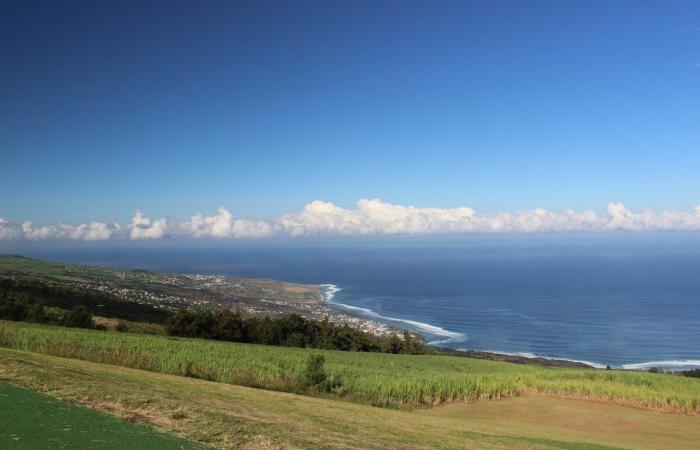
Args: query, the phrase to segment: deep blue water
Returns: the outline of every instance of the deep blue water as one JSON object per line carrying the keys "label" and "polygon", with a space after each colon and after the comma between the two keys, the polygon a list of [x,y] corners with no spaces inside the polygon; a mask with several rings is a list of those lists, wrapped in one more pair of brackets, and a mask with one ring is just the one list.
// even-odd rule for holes
{"label": "deep blue water", "polygon": [[700,236],[693,234],[646,234],[617,235],[479,236],[456,238],[268,241],[228,243],[214,242],[178,242],[86,244],[28,244],[0,247],[0,253],[16,253],[57,260],[129,268],[260,277],[307,283],[335,284],[341,289],[332,299],[338,309],[348,304],[355,313],[388,321],[423,332],[427,340],[451,347],[542,355],[618,366],[661,361],[683,361],[682,366],[700,363]]}

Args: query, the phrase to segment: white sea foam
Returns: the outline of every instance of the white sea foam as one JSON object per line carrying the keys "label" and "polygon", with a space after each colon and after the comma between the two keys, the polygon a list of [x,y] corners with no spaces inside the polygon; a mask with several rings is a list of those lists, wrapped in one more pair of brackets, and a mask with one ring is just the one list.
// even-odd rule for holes
{"label": "white sea foam", "polygon": [[[667,360],[663,361],[653,361],[620,365],[612,367],[628,370],[647,370],[655,367],[670,370],[687,370],[695,368],[700,368],[700,360]],[[510,352],[487,350],[481,350],[485,352],[513,356],[519,356],[533,359],[538,358],[552,360],[570,361],[585,364],[597,368],[606,368],[607,365],[590,361],[573,359],[560,357],[554,357],[543,355],[539,355],[528,352]],[[465,351],[471,350],[464,348],[458,350]]]}
{"label": "white sea foam", "polygon": [[380,314],[368,308],[364,308],[332,301],[336,293],[342,289],[334,285],[328,284],[323,285],[325,289],[323,293],[325,301],[332,304],[384,322],[397,322],[406,324],[417,331],[425,333],[434,336],[439,336],[444,339],[438,339],[427,342],[428,345],[442,345],[452,343],[466,342],[467,338],[464,334],[447,330],[438,326],[416,321],[386,316]]}
{"label": "white sea foam", "polygon": [[[484,351],[482,352],[497,354],[511,356],[517,356],[526,358],[531,359],[541,359],[552,360],[565,361],[579,363],[587,365],[596,368],[604,368],[608,367],[604,364],[583,360],[574,359],[559,357],[555,357],[543,355],[538,355],[533,353],[527,352],[507,352],[503,351],[483,350],[474,350],[477,351]],[[460,348],[459,351],[468,351],[473,349]]]}
{"label": "white sea foam", "polygon": [[684,370],[696,368],[700,368],[700,360],[667,360],[663,361],[652,361],[639,363],[627,364],[620,366],[624,369],[635,370],[647,370],[653,367],[675,370]]}
{"label": "white sea foam", "polygon": [[323,288],[322,294],[323,296],[323,300],[328,303],[332,302],[332,300],[336,293],[342,289],[333,284],[325,284],[320,286],[324,287]]}
{"label": "white sea foam", "polygon": [[[397,322],[406,324],[417,331],[433,336],[438,336],[444,338],[428,341],[427,345],[437,345],[452,344],[464,342],[468,339],[464,334],[447,330],[438,326],[416,321],[386,316],[380,314],[371,309],[341,303],[333,302],[336,293],[343,290],[336,285],[332,284],[324,284],[322,294],[325,302],[350,310],[362,315],[384,322]],[[700,360],[666,360],[664,361],[653,361],[629,364],[613,367],[629,370],[647,370],[654,367],[670,370],[686,370],[700,367]],[[485,352],[504,355],[517,356],[533,359],[538,358],[542,359],[567,361],[584,364],[600,369],[607,368],[606,364],[584,360],[533,354],[529,352],[512,352],[488,350],[477,350]],[[467,348],[459,348],[460,351],[475,350]]]}

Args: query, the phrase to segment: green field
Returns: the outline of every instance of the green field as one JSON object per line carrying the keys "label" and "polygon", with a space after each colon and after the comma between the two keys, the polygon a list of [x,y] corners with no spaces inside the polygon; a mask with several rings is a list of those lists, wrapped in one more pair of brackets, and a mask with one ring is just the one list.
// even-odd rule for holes
{"label": "green field", "polygon": [[0,255],[0,274],[7,277],[16,277],[29,278],[46,281],[50,280],[58,282],[84,282],[99,281],[130,282],[148,281],[154,273],[142,270],[123,270],[100,266],[73,264],[29,258],[17,255]]}
{"label": "green field", "polygon": [[89,279],[79,275],[67,273],[66,268],[70,265],[18,256],[2,255],[0,258],[0,274],[7,276],[29,277],[62,282],[85,282]]}
{"label": "green field", "polygon": [[504,398],[536,392],[583,398],[607,399],[647,407],[696,412],[700,403],[700,380],[671,375],[624,371],[551,368],[448,356],[423,356],[327,351],[230,343],[160,336],[151,336],[46,326],[25,323],[0,321],[0,346],[39,353],[204,379],[226,383],[292,392],[300,390],[300,379],[309,354],[323,354],[326,359],[325,369],[329,376],[341,384],[329,396],[382,406],[411,407],[454,401]]}
{"label": "green field", "polygon": [[429,449],[601,449],[605,448],[648,449],[698,449],[700,445],[700,415],[668,413],[619,405],[613,402],[530,395],[495,401],[455,402],[447,405],[409,411],[375,407],[354,403],[237,386],[190,378],[0,348],[0,378],[67,401],[80,403],[131,421],[145,422],[182,437],[218,448],[271,449]]}
{"label": "green field", "polygon": [[144,449],[197,449],[203,446],[161,433],[148,426],[119,420],[111,416],[65,402],[2,382],[0,382],[0,448],[6,449],[79,448]]}

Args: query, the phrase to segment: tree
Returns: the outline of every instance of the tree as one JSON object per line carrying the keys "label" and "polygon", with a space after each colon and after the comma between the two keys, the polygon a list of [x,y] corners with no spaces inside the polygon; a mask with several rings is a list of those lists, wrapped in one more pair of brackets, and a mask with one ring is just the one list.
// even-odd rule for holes
{"label": "tree", "polygon": [[189,337],[196,337],[195,331],[193,325],[195,318],[195,313],[187,309],[179,309],[177,312],[170,316],[166,323],[166,331],[171,335]]}
{"label": "tree", "polygon": [[75,306],[67,313],[66,313],[60,324],[68,327],[87,328],[93,328],[92,315],[86,307],[82,306]]}
{"label": "tree", "polygon": [[403,347],[402,352],[408,354],[416,354],[420,353],[420,343],[407,331],[403,331]]}
{"label": "tree", "polygon": [[28,312],[25,304],[13,301],[9,301],[0,303],[0,319],[10,320],[17,321],[22,321],[26,320]]}
{"label": "tree", "polygon": [[385,347],[385,352],[394,354],[398,354],[403,352],[404,347],[404,343],[400,337],[396,334],[392,334],[387,341]]}
{"label": "tree", "polygon": [[321,321],[305,318],[297,314],[274,318],[249,316],[227,309],[216,312],[206,311],[194,312],[187,309],[182,309],[171,315],[166,322],[166,330],[170,335],[270,345],[328,349],[350,351],[404,353],[418,354],[427,352],[425,347],[419,339],[407,332],[400,335],[394,333],[391,337],[376,336],[351,327],[346,324],[337,325],[325,319]]}
{"label": "tree", "polygon": [[215,323],[216,321],[213,339],[238,342],[243,342],[243,323],[241,315],[228,309],[224,309],[215,314]]}
{"label": "tree", "polygon": [[43,304],[38,303],[30,304],[27,308],[27,320],[33,322],[40,323],[44,323],[48,322],[48,318],[46,315]]}

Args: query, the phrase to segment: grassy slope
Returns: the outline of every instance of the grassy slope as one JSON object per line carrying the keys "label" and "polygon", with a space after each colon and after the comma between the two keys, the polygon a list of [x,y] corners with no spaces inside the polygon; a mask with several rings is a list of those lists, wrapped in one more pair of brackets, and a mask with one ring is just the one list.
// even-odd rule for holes
{"label": "grassy slope", "polygon": [[[25,280],[51,281],[61,284],[67,283],[72,284],[77,283],[84,284],[110,282],[120,286],[132,288],[141,288],[152,287],[152,277],[157,274],[149,271],[120,269],[91,265],[74,264],[42,260],[11,255],[0,255],[0,276]],[[162,288],[162,284],[155,287]]]}
{"label": "grassy slope", "polygon": [[238,289],[221,291],[221,287],[193,288],[193,281],[186,275],[167,272],[155,272],[138,269],[133,270],[112,268],[103,266],[65,263],[41,260],[14,255],[0,255],[0,277],[41,280],[62,283],[100,283],[109,282],[122,287],[145,290],[190,298],[199,296],[202,292],[206,292],[206,296],[222,297],[228,299],[234,294],[240,298],[267,298],[271,292],[278,294],[282,293],[293,302],[306,303],[318,301],[318,292],[315,286],[263,279],[234,277]]}
{"label": "grassy slope", "polygon": [[67,264],[63,264],[23,257],[6,255],[0,255],[0,274],[7,276],[36,277],[45,280],[51,280],[65,282],[84,282],[89,281],[84,277],[65,273]]}
{"label": "grassy slope", "polygon": [[217,342],[213,341],[62,328],[15,322],[0,322],[0,346],[66,357],[144,369],[159,372],[203,378],[227,383],[289,391],[296,389],[309,353],[320,353],[326,357],[326,372],[342,381],[342,387],[337,396],[380,405],[409,405],[432,404],[444,401],[510,397],[530,392],[551,393],[569,396],[603,398],[660,408],[697,411],[700,400],[700,380],[671,375],[618,371],[548,368],[449,356],[416,356],[327,351]]}
{"label": "grassy slope", "polygon": [[205,448],[200,445],[182,440],[159,432],[150,427],[118,420],[111,416],[61,401],[4,383],[0,383],[0,448],[11,449],[73,448],[152,449],[190,449]]}
{"label": "grassy slope", "polygon": [[469,404],[455,404],[426,410],[404,411],[229,385],[126,368],[4,349],[0,349],[0,378],[70,401],[77,402],[133,420],[145,421],[189,439],[207,443],[218,448],[540,448],[578,449],[616,448],[697,448],[700,441],[700,417],[635,409],[610,403],[546,397],[525,397]]}

